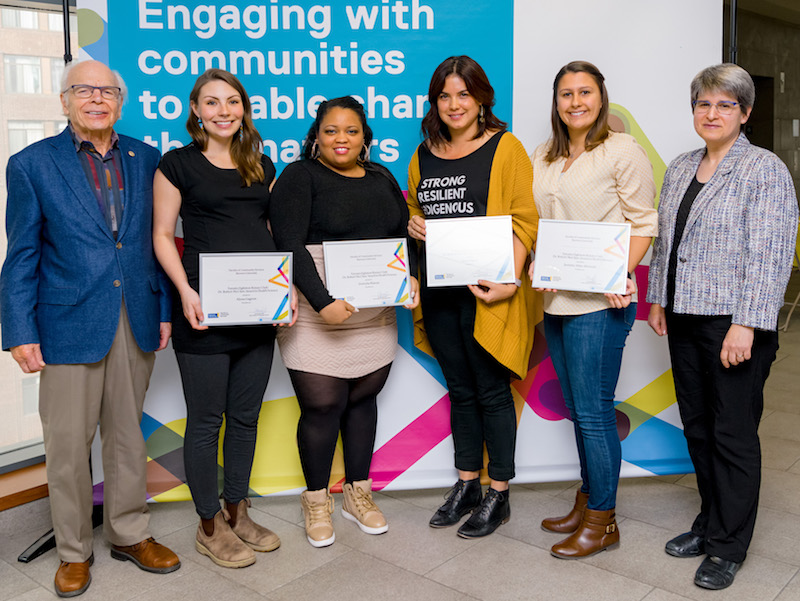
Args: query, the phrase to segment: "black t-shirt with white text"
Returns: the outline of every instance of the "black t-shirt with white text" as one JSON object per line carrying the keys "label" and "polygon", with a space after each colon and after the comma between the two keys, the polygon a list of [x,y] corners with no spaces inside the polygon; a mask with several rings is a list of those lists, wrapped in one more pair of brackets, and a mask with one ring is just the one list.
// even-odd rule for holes
{"label": "black t-shirt with white text", "polygon": [[419,161],[421,178],[417,190],[417,199],[425,218],[448,218],[486,215],[490,173],[494,155],[502,133],[497,133],[482,146],[465,157],[454,159],[442,159],[432,154],[425,144],[420,146]]}

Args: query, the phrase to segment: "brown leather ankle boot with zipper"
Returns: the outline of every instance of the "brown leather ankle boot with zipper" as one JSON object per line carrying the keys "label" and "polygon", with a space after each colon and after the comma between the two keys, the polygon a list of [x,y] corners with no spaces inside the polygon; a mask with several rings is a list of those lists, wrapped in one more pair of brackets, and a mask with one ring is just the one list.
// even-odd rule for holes
{"label": "brown leather ankle boot with zipper", "polygon": [[578,489],[574,506],[570,512],[565,516],[544,519],[541,524],[541,528],[545,531],[557,533],[568,534],[576,531],[581,521],[588,501],[589,495]]}
{"label": "brown leather ankle boot with zipper", "polygon": [[581,523],[576,531],[567,538],[551,548],[551,554],[556,557],[564,559],[577,559],[590,556],[601,551],[618,546],[620,538],[615,517],[615,510],[598,511],[586,508]]}

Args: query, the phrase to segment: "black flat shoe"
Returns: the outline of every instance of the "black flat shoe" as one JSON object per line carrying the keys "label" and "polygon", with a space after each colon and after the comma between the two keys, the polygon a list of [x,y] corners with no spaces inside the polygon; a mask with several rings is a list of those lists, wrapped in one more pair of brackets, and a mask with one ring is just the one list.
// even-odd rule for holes
{"label": "black flat shoe", "polygon": [[732,584],[736,573],[739,569],[741,564],[714,556],[707,556],[696,571],[694,582],[697,586],[712,590],[720,590],[726,588]]}
{"label": "black flat shoe", "polygon": [[486,536],[492,533],[502,524],[507,522],[510,517],[509,491],[498,491],[489,487],[478,509],[474,511],[472,515],[458,530],[457,535],[463,538],[476,538]]}
{"label": "black flat shoe", "polygon": [[665,552],[672,556],[682,558],[696,557],[704,554],[705,544],[704,537],[691,532],[687,532],[677,536],[666,543],[665,548]]}
{"label": "black flat shoe", "polygon": [[466,481],[459,479],[449,492],[445,503],[439,508],[429,522],[430,527],[439,528],[448,527],[457,524],[463,516],[479,506],[481,502],[481,487],[479,478]]}

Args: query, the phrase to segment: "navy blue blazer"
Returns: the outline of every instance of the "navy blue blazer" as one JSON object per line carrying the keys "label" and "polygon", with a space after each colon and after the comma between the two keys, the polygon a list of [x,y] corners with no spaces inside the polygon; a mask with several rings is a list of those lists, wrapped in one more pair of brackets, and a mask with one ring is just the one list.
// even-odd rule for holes
{"label": "navy blue blazer", "polygon": [[136,342],[143,351],[154,351],[159,345],[159,322],[171,320],[170,294],[166,279],[155,259],[152,244],[152,181],[161,156],[158,150],[128,136],[119,136],[124,182],[123,215],[116,241],[107,225],[83,170],[69,131],[65,129],[60,135],[37,142],[11,157],[7,167],[8,202],[7,207],[8,250],[0,278],[0,318],[3,350],[27,343],[39,343],[46,364],[83,364],[98,362],[108,353],[116,333],[123,299]]}

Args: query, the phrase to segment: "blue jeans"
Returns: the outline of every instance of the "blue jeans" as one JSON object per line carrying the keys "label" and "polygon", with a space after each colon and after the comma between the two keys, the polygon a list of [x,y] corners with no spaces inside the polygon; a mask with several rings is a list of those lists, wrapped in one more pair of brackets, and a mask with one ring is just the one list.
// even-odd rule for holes
{"label": "blue jeans", "polygon": [[615,508],[621,458],[621,448],[617,428],[614,395],[620,371],[623,349],[636,315],[636,302],[623,309],[608,309],[581,315],[544,315],[544,327],[551,359],[560,383],[564,399],[573,421],[580,464],[582,484],[581,490],[589,495],[588,508],[603,511]]}

